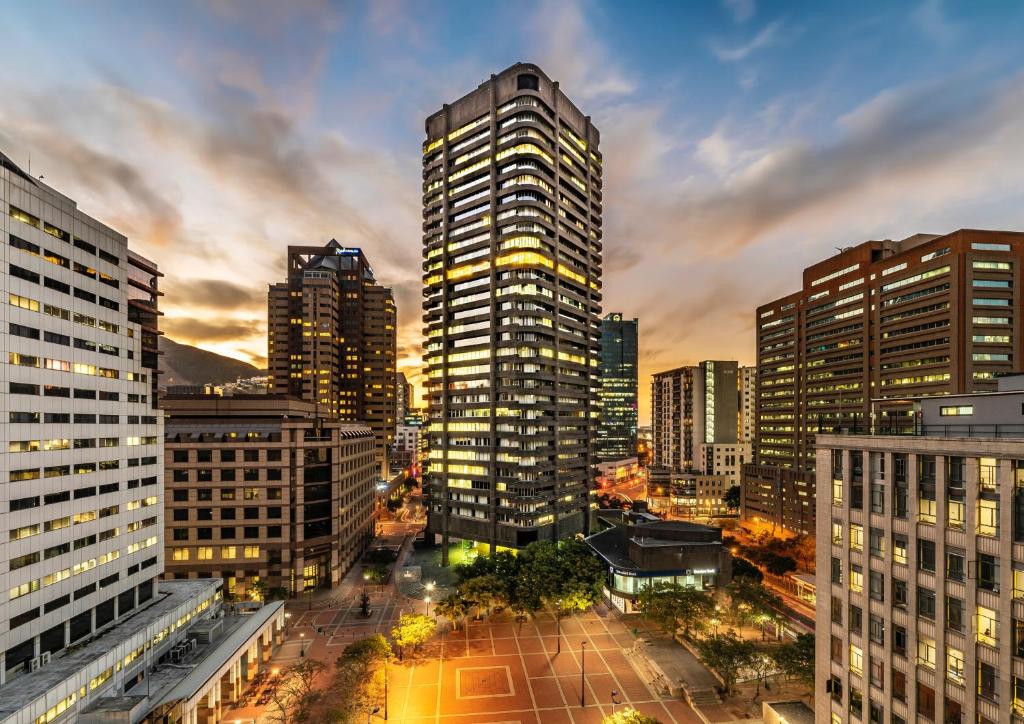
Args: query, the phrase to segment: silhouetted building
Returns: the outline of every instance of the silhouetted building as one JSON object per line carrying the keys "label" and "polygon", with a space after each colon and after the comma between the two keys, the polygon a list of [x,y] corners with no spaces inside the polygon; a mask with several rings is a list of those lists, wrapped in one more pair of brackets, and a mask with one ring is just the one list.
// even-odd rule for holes
{"label": "silhouetted building", "polygon": [[612,461],[635,457],[637,452],[638,370],[638,319],[627,320],[619,313],[610,313],[601,320],[600,413],[596,456],[599,461]]}

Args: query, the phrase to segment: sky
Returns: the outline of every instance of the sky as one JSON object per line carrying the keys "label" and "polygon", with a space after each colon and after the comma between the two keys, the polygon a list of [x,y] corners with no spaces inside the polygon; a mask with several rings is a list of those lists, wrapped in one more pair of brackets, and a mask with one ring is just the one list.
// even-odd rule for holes
{"label": "sky", "polygon": [[262,365],[266,359],[266,286],[284,278],[286,246],[337,241],[364,249],[380,282],[394,288],[399,312],[399,370],[421,382],[421,150],[425,117],[518,60],[540,65],[599,127],[604,158],[604,309],[640,319],[640,422],[648,422],[651,373],[711,358],[754,363],[754,308],[797,289],[804,267],[861,241],[972,228],[1024,230],[1024,2],[795,2],[744,0],[693,2],[589,2],[585,0],[305,2],[222,0],[168,3],[0,0],[6,33],[0,52],[0,150],[79,203],[80,208],[128,236],[132,247],[157,262],[164,273],[163,329],[170,338]]}

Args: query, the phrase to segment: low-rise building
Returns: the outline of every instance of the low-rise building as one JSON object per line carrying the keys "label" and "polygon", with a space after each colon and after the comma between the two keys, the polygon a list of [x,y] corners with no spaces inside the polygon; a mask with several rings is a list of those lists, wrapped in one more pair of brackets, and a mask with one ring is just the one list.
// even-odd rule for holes
{"label": "low-rise building", "polygon": [[723,498],[733,483],[727,476],[672,472],[666,467],[651,467],[649,471],[648,498],[652,510],[673,518],[710,517],[724,515],[730,512]]}
{"label": "low-rise building", "polygon": [[894,434],[875,434],[869,430],[817,436],[817,582],[816,710],[819,721],[951,722],[1008,723],[1024,719],[1024,418],[1024,376],[1000,379],[998,392],[914,399],[912,418]]}
{"label": "low-rise building", "polygon": [[637,484],[645,481],[645,476],[636,457],[597,463],[597,476],[596,481],[599,488],[606,488],[621,485]]}
{"label": "low-rise building", "polygon": [[224,577],[226,591],[238,595],[248,592],[256,580],[294,595],[311,588],[336,585],[366,547],[373,534],[374,489],[377,479],[372,432],[366,426],[338,421],[317,405],[277,394],[221,397],[208,395],[168,396],[162,400],[167,413],[165,429],[166,533],[166,574],[169,578]]}
{"label": "low-rise building", "polygon": [[752,447],[751,443],[702,443],[699,447],[699,471],[707,475],[728,477],[731,485],[740,485],[742,466],[751,461]]}
{"label": "low-rise building", "polygon": [[665,521],[644,510],[640,504],[635,511],[601,510],[596,516],[598,526],[605,528],[585,540],[608,568],[605,596],[615,608],[625,613],[636,612],[636,597],[644,587],[666,582],[706,591],[714,590],[727,584],[731,579],[731,555],[722,544],[721,529],[684,521]]}

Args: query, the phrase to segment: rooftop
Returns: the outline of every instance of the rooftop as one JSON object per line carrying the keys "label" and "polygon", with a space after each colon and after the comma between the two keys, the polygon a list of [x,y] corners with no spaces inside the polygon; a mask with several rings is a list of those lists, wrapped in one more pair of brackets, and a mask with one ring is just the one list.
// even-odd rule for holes
{"label": "rooftop", "polygon": [[78,644],[53,657],[50,663],[35,672],[12,676],[0,690],[0,720],[21,710],[110,651],[117,643],[141,632],[191,599],[198,599],[214,588],[217,579],[160,581],[157,596],[147,605],[138,609],[116,625],[103,631],[83,644]]}

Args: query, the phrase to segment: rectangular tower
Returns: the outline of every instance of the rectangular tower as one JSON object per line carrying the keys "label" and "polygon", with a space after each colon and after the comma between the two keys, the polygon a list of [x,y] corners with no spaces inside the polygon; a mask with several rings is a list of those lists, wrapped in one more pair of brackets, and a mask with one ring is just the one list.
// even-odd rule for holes
{"label": "rectangular tower", "polygon": [[737,363],[733,361],[703,361],[698,364],[658,373],[653,376],[652,391],[653,465],[671,468],[675,472],[686,472],[702,469],[701,446],[723,443],[736,443],[738,435],[738,400]]}
{"label": "rectangular tower", "polygon": [[601,161],[598,129],[537,66],[519,63],[492,77],[477,89],[427,118],[423,154],[425,359],[430,420],[429,447],[430,530],[446,542],[453,539],[476,541],[491,546],[521,547],[539,539],[556,540],[583,531],[588,517],[597,409],[602,242]]}
{"label": "rectangular tower", "polygon": [[[162,419],[153,408],[156,320],[155,265],[128,252],[127,238],[78,210],[75,202],[26,174],[0,153],[0,224],[4,261],[0,279],[5,320],[0,338],[4,383],[0,401],[4,438],[0,443],[0,530],[3,536],[0,591],[0,682],[24,670],[34,671],[52,655],[112,625],[155,596],[154,579],[163,568]],[[145,298],[151,316],[144,321],[135,315],[135,299]],[[145,270],[141,284],[135,279],[138,270]]]}
{"label": "rectangular tower", "polygon": [[613,461],[637,456],[638,344],[638,319],[626,320],[619,312],[605,315],[601,323],[601,350],[600,423],[598,427],[597,456],[598,461]]}
{"label": "rectangular tower", "polygon": [[294,396],[321,405],[341,420],[366,423],[375,434],[378,462],[384,468],[389,447],[393,443],[396,414],[395,379],[396,339],[396,310],[391,290],[378,284],[362,249],[342,246],[335,239],[321,247],[288,247],[288,280],[269,287],[268,335],[269,339],[268,360],[274,393]]}
{"label": "rectangular tower", "polygon": [[757,308],[757,424],[753,464],[744,469],[744,518],[800,533],[813,534],[815,445],[817,434],[844,428],[873,429],[880,432],[914,425],[908,398],[992,390],[999,374],[1020,369],[1024,350],[1021,332],[1021,265],[1024,260],[1024,233],[964,229],[942,236],[920,234],[898,241],[868,241],[805,269],[801,290]]}

